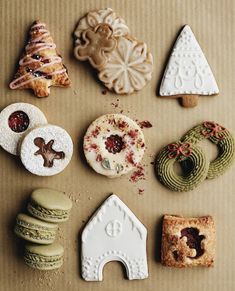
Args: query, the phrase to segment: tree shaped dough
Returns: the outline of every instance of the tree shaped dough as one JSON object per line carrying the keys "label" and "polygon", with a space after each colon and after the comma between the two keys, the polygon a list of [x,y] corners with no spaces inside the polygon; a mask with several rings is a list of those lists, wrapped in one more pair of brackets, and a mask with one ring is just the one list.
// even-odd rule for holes
{"label": "tree shaped dough", "polygon": [[214,95],[219,93],[218,87],[212,72],[208,63],[192,31],[190,27],[187,24],[182,30],[175,44],[169,60],[164,73],[160,88],[160,95],[172,98],[181,98],[183,107],[193,107],[197,105],[199,95]]}
{"label": "tree shaped dough", "polygon": [[116,40],[113,36],[113,32],[111,28],[108,24],[100,24],[95,27],[93,31],[90,27],[90,29],[85,30],[82,36],[85,43],[84,45],[79,45],[75,47],[75,56],[80,60],[88,60],[94,68],[99,68],[106,64],[107,58],[105,54],[107,52],[111,52],[115,48],[116,44]]}
{"label": "tree shaped dough", "polygon": [[35,95],[38,97],[47,97],[50,92],[50,86],[56,86],[67,87],[70,85],[70,81],[68,77],[67,70],[64,66],[62,62],[62,58],[58,54],[56,50],[56,46],[51,36],[50,37],[50,32],[46,29],[46,25],[40,21],[36,21],[32,26],[29,33],[29,39],[28,43],[25,48],[24,52],[19,62],[19,67],[14,79],[10,84],[10,89],[25,89],[29,88],[33,90]]}

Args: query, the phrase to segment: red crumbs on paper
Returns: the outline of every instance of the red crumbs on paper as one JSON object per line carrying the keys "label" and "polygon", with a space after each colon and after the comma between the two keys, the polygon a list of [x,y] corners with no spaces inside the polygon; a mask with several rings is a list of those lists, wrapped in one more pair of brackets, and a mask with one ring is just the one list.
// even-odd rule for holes
{"label": "red crumbs on paper", "polygon": [[144,169],[142,166],[138,166],[137,168],[138,169],[134,171],[130,178],[131,183],[132,182],[136,182],[140,180],[145,180],[145,176]]}
{"label": "red crumbs on paper", "polygon": [[140,189],[139,187],[138,192],[138,194],[141,195],[143,195],[144,191],[144,189]]}
{"label": "red crumbs on paper", "polygon": [[145,121],[138,122],[138,123],[141,128],[141,129],[146,128],[151,128],[153,126],[149,121],[145,120]]}

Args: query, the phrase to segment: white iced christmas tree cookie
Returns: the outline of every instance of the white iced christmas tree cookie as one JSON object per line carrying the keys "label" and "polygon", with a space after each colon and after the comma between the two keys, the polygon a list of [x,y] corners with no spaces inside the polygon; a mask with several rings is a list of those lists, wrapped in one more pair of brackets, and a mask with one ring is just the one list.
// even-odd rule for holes
{"label": "white iced christmas tree cookie", "polygon": [[175,44],[168,63],[164,73],[160,88],[160,95],[172,98],[182,98],[182,105],[185,107],[193,107],[197,105],[199,95],[214,95],[219,93],[218,87],[212,72],[208,63],[192,31],[190,27],[187,24],[182,30]]}
{"label": "white iced christmas tree cookie", "polygon": [[126,205],[115,195],[111,195],[104,202],[91,218],[84,229],[82,235],[82,276],[85,281],[102,281],[103,277],[102,271],[105,264],[111,261],[120,261],[125,267],[127,274],[128,280],[139,279],[144,279],[148,277],[148,271],[146,251],[147,230],[144,226]]}

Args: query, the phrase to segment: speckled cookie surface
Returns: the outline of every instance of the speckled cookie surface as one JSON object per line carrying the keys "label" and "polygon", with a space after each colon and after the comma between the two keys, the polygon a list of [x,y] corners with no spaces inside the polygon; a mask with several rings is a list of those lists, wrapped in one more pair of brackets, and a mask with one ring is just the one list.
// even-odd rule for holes
{"label": "speckled cookie surface", "polygon": [[[198,186],[202,181],[204,181],[207,175],[209,166],[209,161],[206,156],[200,148],[192,144],[188,143],[175,142],[164,147],[159,153],[156,159],[155,165],[156,169],[156,173],[159,180],[162,184],[171,190],[174,191],[184,192],[192,190]],[[174,165],[176,162],[180,162],[183,171],[183,175],[178,175],[174,169]]]}
{"label": "speckled cookie surface", "polygon": [[84,138],[84,152],[87,160],[91,167],[98,173],[110,177],[117,177],[127,173],[137,166],[140,162],[144,154],[145,146],[144,136],[139,126],[132,120],[128,117],[121,114],[108,114],[100,117],[93,122],[89,127]]}
{"label": "speckled cookie surface", "polygon": [[207,216],[191,218],[185,218],[180,216],[170,215],[164,215],[163,221],[162,236],[161,259],[162,264],[169,267],[176,267],[183,268],[181,267],[201,266],[210,267],[214,265],[215,257],[216,240],[215,233],[215,224],[213,219],[211,216]]}
{"label": "speckled cookie surface", "polygon": [[223,174],[231,165],[233,163],[235,156],[235,147],[234,138],[228,130],[222,126],[214,122],[206,121],[194,127],[185,134],[182,138],[182,142],[189,142],[195,144],[199,143],[202,139],[207,139],[217,146],[218,150],[218,155],[216,159],[211,162],[208,171],[207,178],[212,179]]}
{"label": "speckled cookie surface", "polygon": [[63,170],[69,163],[71,159],[73,151],[73,144],[70,136],[64,129],[57,126],[47,124],[49,125],[42,126],[32,130],[31,132],[26,135],[21,144],[20,151],[20,157],[23,164],[27,170],[34,174],[41,176],[51,176],[57,174]]}
{"label": "speckled cookie surface", "polygon": [[2,110],[0,114],[0,146],[5,150],[10,153],[14,155],[18,155],[18,145],[20,141],[25,135],[30,130],[35,127],[41,125],[47,124],[47,120],[45,116],[41,110],[35,106],[31,104],[25,103],[14,103],[9,105]]}

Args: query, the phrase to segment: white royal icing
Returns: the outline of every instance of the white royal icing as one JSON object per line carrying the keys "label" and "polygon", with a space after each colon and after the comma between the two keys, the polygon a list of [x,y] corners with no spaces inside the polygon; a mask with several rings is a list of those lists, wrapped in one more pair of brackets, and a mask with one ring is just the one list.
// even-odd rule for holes
{"label": "white royal icing", "polygon": [[160,96],[168,96],[182,94],[186,94],[209,95],[218,94],[219,90],[217,84],[210,67],[194,35],[190,27],[186,25],[181,32],[177,39],[172,52],[168,63],[164,73],[160,88]]}
{"label": "white royal icing", "polygon": [[82,233],[82,252],[81,256],[82,264],[82,277],[87,281],[102,281],[103,277],[102,271],[105,264],[111,261],[119,261],[123,263],[126,269],[128,280],[139,279],[143,279],[148,277],[148,270],[146,252],[146,247],[147,231],[145,227],[125,204],[115,195],[112,195],[106,199],[87,224]]}

